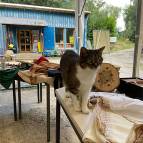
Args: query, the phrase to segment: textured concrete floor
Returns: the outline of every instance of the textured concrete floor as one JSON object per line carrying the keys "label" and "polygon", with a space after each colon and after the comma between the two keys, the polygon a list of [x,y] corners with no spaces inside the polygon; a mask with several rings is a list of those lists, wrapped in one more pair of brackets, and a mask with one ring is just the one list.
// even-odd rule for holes
{"label": "textured concrete floor", "polygon": [[[46,95],[45,91],[45,87],[43,87],[43,102],[39,104],[37,102],[37,93],[36,88],[30,88],[22,89],[22,111],[23,119],[20,121],[16,121],[16,123],[13,119],[13,110],[12,91],[10,90],[6,91],[0,91],[0,143],[46,143],[46,99],[45,95]],[[64,113],[62,111],[61,118],[61,143],[79,143],[79,141],[69,123]],[[51,143],[55,143],[55,97],[53,92],[53,88],[51,88],[51,95],[50,99],[51,103]]]}
{"label": "textured concrete floor", "polygon": [[[0,143],[46,143],[46,99],[44,95],[45,95],[45,86],[43,89],[43,102],[39,104],[37,102],[37,93],[36,88],[30,87],[32,88],[28,88],[22,89],[22,105],[23,119],[20,121],[15,122],[13,119],[13,105],[12,94],[12,90],[4,90],[0,85]],[[105,54],[104,57],[104,62],[109,62],[116,65],[120,66],[120,77],[130,77],[132,76],[133,56],[133,49],[129,50],[123,51],[121,51],[111,54]],[[64,113],[62,111],[61,120],[61,143],[79,143],[79,141],[69,123]],[[53,88],[51,88],[51,143],[55,143],[55,97],[53,92]],[[49,58],[50,61],[58,63],[59,62],[59,58]],[[140,71],[140,77],[143,77],[143,72],[141,68]],[[141,63],[142,65],[143,61],[141,58]],[[26,86],[28,85],[23,85]]]}

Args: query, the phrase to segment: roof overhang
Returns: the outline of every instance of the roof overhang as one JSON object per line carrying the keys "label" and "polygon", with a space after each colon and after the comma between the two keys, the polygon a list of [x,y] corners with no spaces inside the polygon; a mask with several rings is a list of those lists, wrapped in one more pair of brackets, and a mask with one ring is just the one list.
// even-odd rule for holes
{"label": "roof overhang", "polygon": [[[50,7],[40,6],[32,5],[20,4],[10,3],[6,3],[0,2],[0,7],[10,8],[23,9],[35,10],[42,11],[56,12],[63,13],[69,13],[74,14],[75,12],[75,10],[71,9],[58,8]],[[87,14],[91,14],[90,13],[89,11],[85,11],[86,16]]]}

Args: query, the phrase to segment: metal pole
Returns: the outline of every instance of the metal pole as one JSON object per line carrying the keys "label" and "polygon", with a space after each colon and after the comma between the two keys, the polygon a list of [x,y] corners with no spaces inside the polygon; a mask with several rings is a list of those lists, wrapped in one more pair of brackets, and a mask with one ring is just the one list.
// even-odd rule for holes
{"label": "metal pole", "polygon": [[75,0],[76,2],[75,18],[76,23],[75,21],[76,27],[76,49],[79,54],[80,51],[81,46],[82,48],[84,41],[83,43],[84,37],[84,5],[86,0]]}
{"label": "metal pole", "polygon": [[131,76],[135,77],[138,77],[139,75],[139,68],[141,53],[141,51],[143,47],[143,2],[142,0],[138,0],[137,15],[137,21],[136,28],[135,43],[134,55],[133,68],[133,75]]}
{"label": "metal pole", "polygon": [[80,39],[80,47],[84,46],[84,28],[85,24],[84,19],[85,19],[84,12],[84,5],[86,1],[87,0],[80,0],[80,7],[79,20],[79,25]]}
{"label": "metal pole", "polygon": [[75,10],[75,32],[76,30],[75,34],[76,42],[75,44],[77,45],[75,45],[77,53],[79,53],[79,39],[80,41],[79,36],[79,15],[78,17],[79,13],[79,0],[75,0],[75,5],[76,3]]}

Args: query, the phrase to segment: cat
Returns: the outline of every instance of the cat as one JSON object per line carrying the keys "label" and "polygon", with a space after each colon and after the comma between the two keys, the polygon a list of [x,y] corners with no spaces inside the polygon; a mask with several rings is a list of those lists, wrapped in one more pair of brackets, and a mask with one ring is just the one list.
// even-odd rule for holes
{"label": "cat", "polygon": [[88,113],[89,111],[87,106],[88,98],[89,93],[95,81],[96,73],[98,69],[102,63],[103,62],[102,53],[105,47],[99,48],[101,49],[89,50],[83,47],[81,47],[80,54],[80,55],[71,50],[67,50],[62,56],[60,62],[61,75],[62,77],[65,88],[66,94],[71,97],[73,105],[75,111],[81,111],[84,113]]}

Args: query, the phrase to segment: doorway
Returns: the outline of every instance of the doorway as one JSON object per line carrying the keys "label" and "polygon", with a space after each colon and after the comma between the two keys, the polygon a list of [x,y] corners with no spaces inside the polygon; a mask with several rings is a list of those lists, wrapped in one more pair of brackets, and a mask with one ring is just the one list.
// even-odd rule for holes
{"label": "doorway", "polygon": [[18,33],[18,45],[20,52],[32,52],[33,43],[32,40],[32,31],[30,30],[19,30]]}

